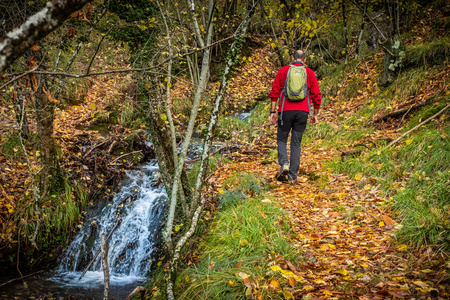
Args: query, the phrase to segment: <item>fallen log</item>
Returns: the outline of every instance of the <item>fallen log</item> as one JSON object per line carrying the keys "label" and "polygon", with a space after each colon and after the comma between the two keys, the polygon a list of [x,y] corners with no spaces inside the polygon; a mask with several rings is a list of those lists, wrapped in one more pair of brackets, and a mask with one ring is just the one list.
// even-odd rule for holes
{"label": "fallen log", "polygon": [[385,122],[389,119],[391,118],[395,118],[408,113],[412,110],[414,110],[424,106],[431,100],[438,96],[440,94],[446,89],[447,85],[446,86],[444,82],[443,88],[438,92],[432,96],[420,102],[413,105],[408,108],[404,108],[399,110],[394,111],[378,118],[369,123],[369,124],[373,124],[378,123],[382,121]]}

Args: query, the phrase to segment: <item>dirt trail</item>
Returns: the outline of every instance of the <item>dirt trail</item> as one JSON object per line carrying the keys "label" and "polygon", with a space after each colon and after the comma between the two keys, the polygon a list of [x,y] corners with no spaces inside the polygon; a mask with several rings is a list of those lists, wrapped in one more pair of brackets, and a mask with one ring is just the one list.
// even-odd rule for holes
{"label": "dirt trail", "polygon": [[[261,176],[271,188],[266,195],[268,199],[275,199],[288,213],[288,219],[295,233],[290,238],[293,245],[301,254],[297,261],[292,261],[297,275],[305,279],[304,284],[291,290],[297,300],[306,295],[308,299],[403,299],[422,298],[447,299],[450,295],[450,287],[441,283],[445,278],[445,258],[429,249],[412,250],[406,245],[396,243],[394,235],[396,227],[400,226],[394,219],[391,212],[383,205],[384,200],[376,189],[368,180],[358,178],[354,179],[342,174],[332,174],[323,165],[338,154],[322,150],[313,151],[310,144],[303,147],[301,162],[301,171],[296,184],[280,183],[273,178],[278,168],[276,161],[266,166],[261,163],[265,158],[263,153],[268,151],[261,148],[255,148],[261,154],[253,155],[237,155],[232,165],[226,166],[226,172],[251,172]],[[275,136],[275,126],[271,126],[269,136]],[[275,139],[267,139],[266,144],[275,145]],[[284,269],[294,271],[292,267],[285,264]]]}

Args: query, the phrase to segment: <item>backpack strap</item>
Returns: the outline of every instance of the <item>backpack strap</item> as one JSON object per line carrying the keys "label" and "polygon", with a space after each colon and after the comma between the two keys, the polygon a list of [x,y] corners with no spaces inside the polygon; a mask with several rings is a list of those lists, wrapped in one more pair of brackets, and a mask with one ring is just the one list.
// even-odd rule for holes
{"label": "backpack strap", "polygon": [[284,106],[286,99],[286,89],[287,81],[289,77],[289,75],[291,68],[294,65],[290,65],[290,67],[287,74],[285,81],[284,86],[280,94],[280,102],[283,95],[284,93],[284,96],[281,107],[280,117],[281,125],[283,125],[282,115],[283,115]]}

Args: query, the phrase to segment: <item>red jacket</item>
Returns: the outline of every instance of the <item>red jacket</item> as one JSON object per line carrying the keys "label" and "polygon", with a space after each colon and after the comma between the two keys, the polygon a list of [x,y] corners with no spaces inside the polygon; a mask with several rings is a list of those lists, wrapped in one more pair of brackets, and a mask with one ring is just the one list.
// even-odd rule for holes
{"label": "red jacket", "polygon": [[[321,102],[321,95],[319,87],[315,73],[309,68],[305,66],[307,73],[307,80],[309,95],[310,102],[312,107],[319,109]],[[270,93],[270,97],[272,102],[276,102],[280,97],[281,92],[284,87],[288,71],[290,66],[288,65],[281,68],[276,75],[273,84],[272,89]],[[283,111],[301,110],[304,111],[309,112],[309,109],[307,99],[303,101],[299,102],[291,102],[286,99]],[[278,112],[281,112],[281,106],[283,102],[284,97],[284,93],[279,103]],[[300,62],[294,62],[293,64],[297,66],[304,65]]]}

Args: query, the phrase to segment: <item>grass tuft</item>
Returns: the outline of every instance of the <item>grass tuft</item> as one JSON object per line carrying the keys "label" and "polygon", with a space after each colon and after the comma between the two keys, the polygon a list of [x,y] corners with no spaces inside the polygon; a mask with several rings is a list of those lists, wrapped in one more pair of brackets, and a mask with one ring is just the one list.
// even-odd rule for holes
{"label": "grass tuft", "polygon": [[450,54],[450,38],[447,36],[441,39],[437,39],[429,43],[419,44],[413,45],[406,49],[406,63],[407,67],[418,67],[434,65],[444,65],[448,63],[448,58]]}
{"label": "grass tuft", "polygon": [[[239,299],[243,297],[245,288],[243,280],[235,274],[242,272],[258,278],[266,278],[265,257],[272,252],[288,256],[293,254],[285,234],[290,231],[287,222],[282,221],[279,216],[285,215],[282,210],[272,203],[264,202],[259,199],[245,199],[241,197],[237,205],[228,205],[217,215],[202,249],[202,254],[195,267],[186,269],[178,276],[177,291],[178,299]],[[239,194],[235,193],[235,197],[240,198]],[[276,299],[277,295],[270,295]]]}

